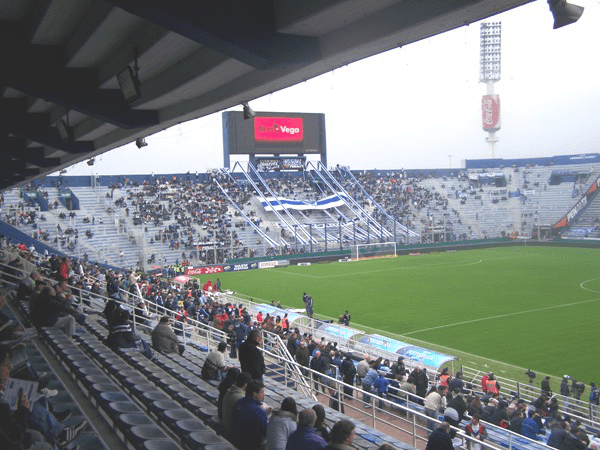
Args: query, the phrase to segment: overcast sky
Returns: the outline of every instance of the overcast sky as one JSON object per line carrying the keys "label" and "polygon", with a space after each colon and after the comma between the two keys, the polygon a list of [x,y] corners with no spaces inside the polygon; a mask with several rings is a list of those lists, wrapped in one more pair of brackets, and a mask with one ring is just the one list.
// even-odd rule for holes
{"label": "overcast sky", "polygon": [[[329,165],[348,165],[353,169],[445,168],[461,166],[464,159],[490,158],[491,153],[481,126],[481,97],[486,91],[485,85],[479,82],[479,22],[465,27],[361,61],[276,93],[249,102],[254,111],[325,113]],[[502,129],[497,133],[496,158],[549,156],[563,154],[599,152],[600,138],[600,0],[575,0],[571,2],[585,7],[584,14],[577,23],[556,30],[552,30],[553,20],[546,1],[539,0],[487,20],[502,20],[502,78],[494,87],[500,97],[502,113]],[[223,166],[221,112],[179,125],[147,138],[148,146],[140,150],[132,143],[97,157],[93,167],[81,163],[67,170],[68,175],[149,173],[176,173],[195,172]]]}

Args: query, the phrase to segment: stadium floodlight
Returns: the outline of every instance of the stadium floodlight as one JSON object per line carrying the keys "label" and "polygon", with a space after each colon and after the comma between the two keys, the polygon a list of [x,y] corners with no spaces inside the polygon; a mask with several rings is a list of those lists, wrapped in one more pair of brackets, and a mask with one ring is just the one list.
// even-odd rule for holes
{"label": "stadium floodlight", "polygon": [[249,119],[255,116],[256,115],[255,113],[250,107],[248,103],[249,102],[242,102],[243,110],[243,116],[244,120]]}
{"label": "stadium floodlight", "polygon": [[138,149],[142,149],[140,148],[147,146],[148,144],[145,140],[145,138],[137,138],[135,142],[136,145]]}
{"label": "stadium floodlight", "polygon": [[581,16],[583,14],[584,8],[580,6],[570,4],[565,0],[548,0],[549,6],[554,18],[554,23],[553,30],[576,22]]}
{"label": "stadium floodlight", "polygon": [[480,82],[486,83],[492,81],[499,81],[501,77],[501,22],[483,22],[480,26]]}
{"label": "stadium floodlight", "polygon": [[137,70],[135,72],[129,65],[124,70],[117,74],[117,80],[125,101],[126,103],[130,103],[140,98],[141,98],[140,82],[138,77]]}
{"label": "stadium floodlight", "polygon": [[87,165],[89,166],[93,166],[95,163],[95,158],[93,157],[87,161]]}

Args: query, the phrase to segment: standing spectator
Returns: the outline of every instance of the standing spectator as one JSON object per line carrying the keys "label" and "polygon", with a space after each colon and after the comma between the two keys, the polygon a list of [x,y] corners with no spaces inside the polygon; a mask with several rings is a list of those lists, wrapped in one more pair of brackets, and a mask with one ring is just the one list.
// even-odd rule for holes
{"label": "standing spectator", "polygon": [[486,374],[482,377],[481,382],[481,387],[484,394],[488,393],[487,392],[487,382],[489,378],[489,374]]}
{"label": "standing spectator", "polygon": [[369,370],[370,366],[369,364],[370,360],[370,356],[366,354],[362,360],[357,364],[357,368],[356,381],[358,386],[362,385],[362,380],[365,376]]}
{"label": "standing spectator", "polygon": [[288,337],[286,345],[286,347],[292,358],[294,358],[296,354],[297,346],[297,335],[295,332],[291,332]]}
{"label": "standing spectator", "polygon": [[346,353],[340,369],[340,372],[342,377],[342,381],[349,386],[344,386],[344,394],[348,397],[353,397],[353,390],[351,386],[353,386],[356,373],[356,368],[351,358],[351,353]]}
{"label": "standing spectator", "polygon": [[326,447],[327,443],[317,431],[314,427],[317,417],[315,411],[312,409],[308,408],[300,411],[298,418],[298,428],[290,436],[286,446],[286,450],[318,450]]}
{"label": "standing spectator", "polygon": [[286,445],[289,437],[297,428],[297,408],[295,400],[291,397],[287,397],[283,401],[279,410],[274,410],[272,415],[269,419],[267,427],[266,444],[266,450],[285,450]]}
{"label": "standing spectator", "polygon": [[569,381],[570,379],[569,375],[564,375],[564,376],[561,382],[560,389],[560,393],[564,398],[565,396],[565,403],[563,407],[566,411],[568,409],[569,405],[569,399],[571,395],[571,394],[569,386]]}
{"label": "standing spectator", "polygon": [[256,380],[262,381],[262,378],[265,372],[264,356],[259,348],[262,342],[262,335],[260,330],[256,329],[249,333],[246,340],[239,347],[239,359],[242,372],[247,372]]}
{"label": "standing spectator", "polygon": [[309,350],[304,340],[300,341],[300,345],[296,350],[296,355],[295,353],[296,360],[300,365],[304,367],[308,367],[309,363]]}
{"label": "standing spectator", "polygon": [[458,389],[462,392],[464,392],[464,382],[462,376],[462,372],[458,371],[455,376],[450,382],[449,387],[449,391],[454,391]]}
{"label": "standing spectator", "polygon": [[597,413],[599,404],[600,404],[600,388],[596,387],[595,383],[591,381],[590,386],[590,391],[589,400],[592,405],[592,409],[594,413],[594,415]]}
{"label": "standing spectator", "polygon": [[545,394],[548,398],[552,396],[552,392],[550,386],[550,376],[546,376],[542,381],[541,384],[541,388],[542,394]]}
{"label": "standing spectator", "polygon": [[370,402],[371,402],[371,396],[368,394],[371,392],[372,386],[378,376],[378,372],[374,369],[373,364],[370,364],[370,368],[363,379],[362,384],[362,388],[364,392],[363,395],[363,402],[365,402],[364,408],[369,408],[372,406]]}
{"label": "standing spectator", "polygon": [[184,344],[180,343],[177,336],[171,327],[171,318],[165,315],[161,317],[159,323],[151,333],[152,343],[154,350],[164,353],[175,353],[182,355],[185,350]]}
{"label": "standing spectator", "polygon": [[236,447],[241,450],[256,450],[264,447],[266,440],[268,417],[266,408],[263,407],[264,393],[265,386],[260,380],[252,380],[248,385],[246,389],[246,395],[236,402],[233,412],[233,423],[234,425],[233,442]]}
{"label": "standing spectator", "polygon": [[486,382],[486,392],[491,396],[495,394],[499,394],[500,386],[495,377],[493,373],[490,373]]}
{"label": "standing spectator", "polygon": [[329,368],[327,359],[322,357],[320,350],[316,350],[315,355],[310,362],[310,368],[315,371],[321,375],[318,375],[313,373],[313,377],[316,391],[318,391],[321,385],[323,392],[326,392],[327,379],[322,376],[326,374]]}
{"label": "standing spectator", "polygon": [[427,375],[426,368],[422,368],[424,369],[419,370],[416,378],[416,385],[417,395],[422,398],[424,398],[427,391],[429,383],[429,379]]}

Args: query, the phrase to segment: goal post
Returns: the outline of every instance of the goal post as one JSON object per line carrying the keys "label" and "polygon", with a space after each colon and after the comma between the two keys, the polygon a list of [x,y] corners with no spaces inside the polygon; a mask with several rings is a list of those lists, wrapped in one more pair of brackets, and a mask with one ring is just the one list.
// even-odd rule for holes
{"label": "goal post", "polygon": [[396,248],[396,242],[386,242],[384,243],[356,244],[352,246],[351,257],[352,260],[356,261],[364,259],[387,257],[397,257]]}

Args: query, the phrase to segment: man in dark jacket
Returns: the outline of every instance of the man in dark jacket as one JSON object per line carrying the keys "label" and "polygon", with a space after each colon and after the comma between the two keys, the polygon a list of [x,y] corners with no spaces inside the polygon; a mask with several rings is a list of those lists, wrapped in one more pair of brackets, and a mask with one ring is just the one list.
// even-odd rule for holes
{"label": "man in dark jacket", "polygon": [[433,431],[430,435],[427,443],[426,450],[453,450],[454,448],[450,434],[450,424],[447,422],[442,422],[440,426]]}
{"label": "man in dark jacket", "polygon": [[258,347],[261,345],[262,339],[261,330],[252,330],[248,335],[247,339],[239,347],[239,359],[242,372],[250,373],[253,379],[261,381],[265,371],[264,356]]}
{"label": "man in dark jacket", "polygon": [[[321,374],[326,374],[329,369],[329,365],[326,358],[322,357],[321,353],[318,349],[315,353],[315,355],[310,362],[310,368]],[[326,392],[326,386],[327,380],[318,375],[314,374],[315,389],[318,390],[319,388],[319,384],[321,384],[323,392]]]}
{"label": "man in dark jacket", "polygon": [[[345,358],[342,363],[340,370],[343,382],[351,386],[355,385],[354,384],[354,380],[356,373],[356,368],[351,358],[351,353],[345,353]],[[344,394],[349,397],[353,397],[353,389],[348,386],[344,386]]]}

